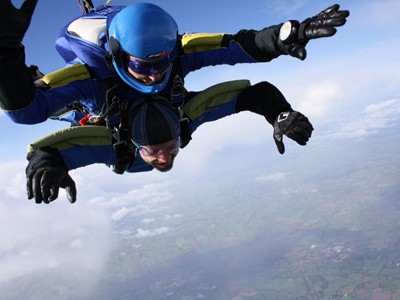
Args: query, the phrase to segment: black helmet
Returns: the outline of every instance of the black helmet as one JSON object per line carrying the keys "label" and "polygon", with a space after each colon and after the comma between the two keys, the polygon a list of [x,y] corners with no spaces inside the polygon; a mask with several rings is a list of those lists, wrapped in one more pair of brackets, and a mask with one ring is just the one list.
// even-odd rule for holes
{"label": "black helmet", "polygon": [[139,145],[155,145],[164,143],[177,138],[180,136],[180,122],[175,108],[165,99],[160,99],[148,99],[132,109],[129,113],[129,128],[134,142]]}

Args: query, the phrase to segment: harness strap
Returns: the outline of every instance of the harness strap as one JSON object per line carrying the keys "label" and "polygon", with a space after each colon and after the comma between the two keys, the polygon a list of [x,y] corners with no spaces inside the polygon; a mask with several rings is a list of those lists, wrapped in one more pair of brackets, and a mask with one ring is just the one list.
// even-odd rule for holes
{"label": "harness strap", "polygon": [[186,91],[184,87],[184,81],[181,70],[180,57],[174,61],[174,65],[175,75],[172,80],[172,86],[171,90],[170,97],[171,102],[176,109],[178,113],[180,123],[181,139],[181,148],[184,148],[190,141],[192,139],[190,130],[189,125],[190,120],[185,116],[185,113],[182,107],[184,106],[185,102],[185,93]]}
{"label": "harness strap", "polygon": [[133,150],[130,145],[128,137],[128,132],[126,127],[120,126],[112,129],[113,148],[116,152],[116,159],[115,164],[113,167],[113,171],[117,174],[123,174],[127,170],[134,160]]}
{"label": "harness strap", "polygon": [[184,93],[185,89],[184,88],[184,81],[182,77],[178,74],[177,73],[173,79],[171,91],[170,96],[171,101],[174,105],[179,106],[183,106],[185,96]]}
{"label": "harness strap", "polygon": [[115,164],[113,167],[113,171],[118,174],[123,174],[134,161],[133,148],[132,144],[130,142],[130,137],[128,129],[128,106],[127,101],[121,100],[118,94],[118,86],[114,80],[111,78],[102,80],[103,85],[106,87],[106,97],[105,105],[102,110],[101,116],[106,120],[106,127],[112,129],[112,138],[113,148],[116,152],[116,159]]}
{"label": "harness strap", "polygon": [[116,124],[121,122],[121,112],[123,109],[127,109],[127,103],[120,100],[118,93],[118,86],[113,78],[103,79],[102,83],[105,87],[106,93],[105,98],[105,102],[99,116],[104,118],[106,122],[106,126],[110,128],[114,128]]}
{"label": "harness strap", "polygon": [[186,117],[184,111],[182,107],[177,107],[178,112],[179,116],[180,126],[180,130],[181,144],[180,148],[183,148],[188,145],[192,138],[191,136],[192,134],[189,126],[190,120],[190,119]]}

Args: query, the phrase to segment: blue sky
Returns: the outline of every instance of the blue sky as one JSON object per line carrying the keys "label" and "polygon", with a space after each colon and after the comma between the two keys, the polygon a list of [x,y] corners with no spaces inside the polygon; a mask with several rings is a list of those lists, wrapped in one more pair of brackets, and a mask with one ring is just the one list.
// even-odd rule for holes
{"label": "blue sky", "polygon": [[[184,184],[181,178],[200,178],[204,181],[212,168],[231,170],[236,164],[239,171],[246,168],[246,161],[255,162],[261,158],[246,156],[246,148],[260,147],[260,156],[266,156],[273,166],[281,160],[290,159],[296,164],[297,157],[305,157],[309,152],[318,157],[313,147],[336,139],[354,141],[379,136],[380,132],[399,123],[400,115],[400,28],[398,24],[399,0],[342,1],[341,7],[351,11],[348,22],[334,37],[310,42],[307,48],[309,57],[303,62],[284,55],[270,63],[251,65],[213,67],[193,73],[186,78],[187,89],[199,90],[223,81],[247,78],[254,84],[265,79],[276,85],[285,95],[293,107],[309,117],[315,128],[312,139],[307,147],[300,147],[285,138],[287,154],[279,156],[272,139],[272,128],[261,118],[247,112],[199,128],[190,145],[179,154],[174,169],[166,175],[156,172],[118,176],[105,166],[94,166],[70,172],[78,186],[78,202],[72,206],[68,204],[62,192],[58,201],[46,206],[37,206],[25,198],[25,147],[29,142],[66,125],[52,121],[32,126],[14,124],[0,111],[0,129],[2,133],[0,148],[0,190],[2,197],[0,204],[0,250],[17,248],[21,250],[14,257],[0,258],[0,284],[44,267],[54,268],[60,265],[60,261],[73,261],[68,252],[56,253],[50,249],[53,244],[68,242],[71,249],[82,249],[80,263],[86,262],[83,268],[90,271],[107,257],[109,242],[113,238],[112,223],[138,211],[150,212],[163,208],[174,195],[169,188]],[[304,19],[335,3],[330,1],[274,0],[237,2],[233,1],[203,1],[196,3],[183,1],[149,1],[163,7],[175,17],[181,32],[236,32],[241,29],[259,29],[291,19]],[[24,42],[27,54],[27,64],[38,64],[45,73],[62,67],[63,63],[54,49],[54,40],[60,28],[69,20],[81,13],[76,1],[40,0]],[[266,169],[264,174],[255,174],[255,180],[270,182],[285,180],[288,170]],[[149,230],[145,226],[152,219],[143,219],[137,230],[137,236],[151,236],[168,233],[168,227],[162,226]],[[219,166],[214,157],[228,152],[242,153],[233,163],[222,158]],[[132,1],[114,1],[110,4],[128,4]],[[98,245],[106,245],[92,256]],[[37,254],[47,248],[47,256]],[[68,231],[63,238],[56,233]],[[97,6],[105,2],[92,0]],[[392,139],[400,141],[398,133]],[[85,240],[88,231],[93,235]],[[24,264],[18,263],[22,256]],[[17,6],[23,1],[14,1]]]}
{"label": "blue sky", "polygon": [[[340,5],[352,12],[347,24],[333,38],[309,42],[307,60],[302,62],[290,57],[282,57],[270,63],[253,65],[211,67],[189,75],[186,82],[188,89],[199,90],[225,80],[248,78],[254,83],[266,79],[278,86],[295,108],[307,114],[315,124],[322,123],[336,122],[336,117],[343,117],[353,109],[362,110],[363,106],[385,100],[392,96],[398,85],[399,71],[396,65],[399,54],[395,52],[399,41],[399,30],[396,26],[398,3],[393,0],[384,1],[345,2]],[[191,3],[184,1],[152,1],[167,10],[176,18],[181,32],[235,32],[243,28],[258,29],[293,18],[301,20],[317,13],[334,3],[329,1],[293,1],[251,1],[245,6],[224,1],[206,1],[195,7]],[[57,1],[41,0],[38,4],[29,30],[24,41],[27,55],[27,64],[38,64],[44,72],[50,72],[63,66],[63,62],[54,49],[54,41],[61,27],[68,21],[81,13],[77,1]],[[26,144],[47,133],[65,125],[50,121],[33,127],[14,124],[0,113],[0,128],[9,142],[0,145],[0,159],[4,161],[17,160],[24,156]],[[129,4],[130,1],[114,1],[110,4]],[[101,5],[105,1],[94,1],[95,5]],[[19,6],[22,0],[14,0],[15,5]]]}

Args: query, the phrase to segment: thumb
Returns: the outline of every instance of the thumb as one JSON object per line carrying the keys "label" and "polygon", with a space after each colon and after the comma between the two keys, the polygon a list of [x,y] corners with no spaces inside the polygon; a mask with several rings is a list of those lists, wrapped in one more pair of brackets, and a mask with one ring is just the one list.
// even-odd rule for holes
{"label": "thumb", "polygon": [[34,197],[33,188],[32,176],[27,176],[26,188],[27,190],[27,197],[28,199],[32,199]]}
{"label": "thumb", "polygon": [[290,55],[299,59],[303,61],[306,58],[307,54],[306,48],[299,44],[293,44],[291,45],[290,45],[288,50],[289,54]]}
{"label": "thumb", "polygon": [[67,198],[71,204],[76,202],[77,198],[77,192],[76,185],[73,179],[68,175],[65,181],[65,186],[66,194]]}
{"label": "thumb", "polygon": [[38,0],[25,0],[20,9],[20,11],[24,13],[27,18],[28,16],[29,20],[33,14],[34,11],[37,4]]}
{"label": "thumb", "polygon": [[285,147],[283,141],[283,136],[281,132],[275,131],[273,137],[278,150],[280,154],[284,154],[285,150]]}

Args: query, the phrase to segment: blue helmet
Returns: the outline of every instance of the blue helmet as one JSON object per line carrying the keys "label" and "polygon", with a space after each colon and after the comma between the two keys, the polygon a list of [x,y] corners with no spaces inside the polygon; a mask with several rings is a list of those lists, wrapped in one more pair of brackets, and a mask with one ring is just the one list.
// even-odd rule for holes
{"label": "blue helmet", "polygon": [[177,43],[178,27],[174,19],[165,11],[158,6],[150,3],[136,3],[126,7],[113,18],[108,29],[109,46],[109,52],[111,55],[114,68],[123,81],[135,89],[143,93],[149,94],[153,94],[157,93],[165,87],[169,79],[172,67],[170,63],[167,73],[161,82],[150,85],[145,85],[131,76],[127,69],[128,56],[132,56],[147,61],[169,60],[170,62]]}

